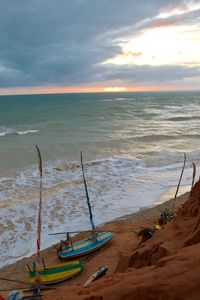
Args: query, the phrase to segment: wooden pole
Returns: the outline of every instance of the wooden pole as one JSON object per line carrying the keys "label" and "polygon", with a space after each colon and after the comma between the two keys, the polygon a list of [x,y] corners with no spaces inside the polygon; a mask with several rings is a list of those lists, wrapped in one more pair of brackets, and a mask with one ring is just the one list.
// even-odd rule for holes
{"label": "wooden pole", "polygon": [[196,166],[194,162],[192,162],[193,170],[192,182],[191,187],[191,191],[194,184],[196,173]]}
{"label": "wooden pole", "polygon": [[171,212],[173,212],[176,198],[178,193],[181,181],[185,167],[186,161],[186,155],[184,152],[184,160],[182,169],[181,173],[177,187],[174,198],[172,205]]}
{"label": "wooden pole", "polygon": [[81,165],[83,178],[85,189],[87,201],[89,212],[90,218],[90,222],[92,227],[92,231],[95,232],[96,232],[96,230],[93,220],[92,210],[91,207],[89,197],[87,186],[87,185],[84,173],[83,160],[82,156],[82,152],[80,153],[81,159]]}
{"label": "wooden pole", "polygon": [[35,262],[35,282],[37,283],[41,282],[41,280],[39,272],[40,251],[41,239],[41,232],[42,214],[41,215],[42,207],[42,160],[40,151],[38,146],[36,145],[37,152],[38,156],[38,166],[40,177],[39,195],[39,204],[38,215],[37,232],[37,252]]}

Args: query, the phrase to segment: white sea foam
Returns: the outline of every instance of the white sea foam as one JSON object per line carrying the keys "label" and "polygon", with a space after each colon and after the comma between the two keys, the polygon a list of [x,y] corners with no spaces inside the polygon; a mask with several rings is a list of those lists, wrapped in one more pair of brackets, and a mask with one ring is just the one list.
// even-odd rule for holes
{"label": "white sea foam", "polygon": [[0,127],[0,137],[4,137],[8,135],[22,135],[31,134],[39,132],[39,130],[32,129],[24,130],[18,130],[11,128]]}
{"label": "white sea foam", "polygon": [[[170,164],[170,157],[161,156],[162,160],[168,161],[168,165],[157,166],[149,164],[143,160],[127,157],[121,157],[90,162],[85,162],[85,171],[95,224],[101,224],[116,218],[136,211],[143,207],[150,205],[164,192],[170,187],[176,187],[182,165],[182,162],[176,158],[178,153],[174,153]],[[15,261],[21,257],[35,253],[36,233],[36,225],[38,205],[38,189],[39,181],[37,167],[33,167],[22,171],[17,178],[10,178],[1,195],[0,202],[1,209],[0,212],[1,223],[3,227],[1,238],[2,239],[0,252],[1,262],[1,266]],[[45,164],[44,169],[44,178],[43,201],[42,220],[43,218],[42,249],[54,243],[59,241],[60,236],[49,236],[48,233],[53,232],[71,230],[79,230],[90,228],[89,218],[80,166],[79,162],[74,162],[75,168],[68,168],[68,163],[59,161],[52,164]],[[190,184],[191,178],[191,169],[189,164],[187,164],[182,183],[183,185]],[[197,172],[199,168],[197,165]]]}
{"label": "white sea foam", "polygon": [[0,129],[0,137],[1,137],[5,136],[9,134],[13,134],[15,132],[14,129],[10,128],[6,128],[2,127]]}
{"label": "white sea foam", "polygon": [[38,130],[27,130],[23,131],[16,131],[16,133],[20,134],[18,135],[23,135],[31,133],[36,133],[40,131]]}

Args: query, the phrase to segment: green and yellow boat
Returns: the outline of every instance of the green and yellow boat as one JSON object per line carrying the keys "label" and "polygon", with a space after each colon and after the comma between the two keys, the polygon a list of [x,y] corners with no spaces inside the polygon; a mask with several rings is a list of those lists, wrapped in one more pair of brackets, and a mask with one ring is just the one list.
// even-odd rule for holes
{"label": "green and yellow boat", "polygon": [[[38,285],[43,285],[54,284],[65,280],[71,278],[80,273],[83,269],[83,263],[79,260],[74,260],[67,262],[51,266],[46,266],[44,260],[45,259],[41,259],[40,250],[41,238],[42,208],[42,160],[39,148],[36,145],[38,156],[38,162],[40,177],[40,194],[38,214],[37,231],[37,251],[34,264],[32,271],[28,265],[29,273],[29,280],[31,284]],[[43,264],[43,267],[39,267],[41,260]]]}
{"label": "green and yellow boat", "polygon": [[[77,259],[78,260],[73,260],[68,262],[46,267],[44,266],[41,268],[39,268],[39,272],[40,284],[45,285],[58,283],[73,277],[80,273],[83,269],[83,264],[81,261]],[[35,284],[35,283],[37,279],[38,275],[35,269],[29,271],[29,280],[31,284]]]}

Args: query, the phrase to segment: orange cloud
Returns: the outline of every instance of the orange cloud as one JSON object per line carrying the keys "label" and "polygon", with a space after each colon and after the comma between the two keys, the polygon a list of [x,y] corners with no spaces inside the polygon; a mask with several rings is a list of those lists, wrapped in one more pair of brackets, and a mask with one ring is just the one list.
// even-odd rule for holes
{"label": "orange cloud", "polygon": [[180,18],[172,20],[170,20],[162,19],[153,23],[152,25],[151,23],[150,29],[160,28],[164,27],[168,27],[176,25],[178,25],[179,21],[180,23]]}
{"label": "orange cloud", "polygon": [[126,52],[126,55],[132,56],[132,57],[136,58],[140,56],[142,56],[142,52],[133,52],[130,51]]}
{"label": "orange cloud", "polygon": [[182,5],[176,6],[171,6],[167,8],[159,14],[156,18],[159,21],[154,21],[156,22],[152,24],[150,28],[154,28],[167,27],[181,24],[190,14],[196,11],[197,12],[200,8],[200,4],[192,4],[192,2],[188,4],[187,5],[183,3]]}

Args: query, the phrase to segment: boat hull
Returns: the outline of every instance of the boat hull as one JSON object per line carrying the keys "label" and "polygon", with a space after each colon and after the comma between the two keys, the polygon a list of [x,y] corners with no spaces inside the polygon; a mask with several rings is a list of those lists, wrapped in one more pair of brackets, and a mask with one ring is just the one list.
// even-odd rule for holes
{"label": "boat hull", "polygon": [[73,244],[73,250],[71,247],[67,247],[63,249],[59,252],[59,257],[62,259],[69,259],[83,256],[88,254],[99,249],[105,245],[106,243],[112,239],[113,235],[111,232],[105,232],[97,234],[96,239],[95,241],[93,237],[88,238]]}
{"label": "boat hull", "polygon": [[[79,260],[72,260],[74,261],[67,262],[60,264],[52,266],[45,267],[39,269],[40,280],[40,284],[45,285],[54,284],[68,279],[80,273],[83,269],[83,263]],[[36,280],[35,271],[31,271],[30,273],[29,271],[29,280],[31,284],[35,284]]]}
{"label": "boat hull", "polygon": [[104,267],[100,267],[95,273],[90,276],[88,280],[87,280],[83,286],[83,287],[87,287],[90,283],[100,278],[105,275],[108,269],[108,267],[106,266]]}

